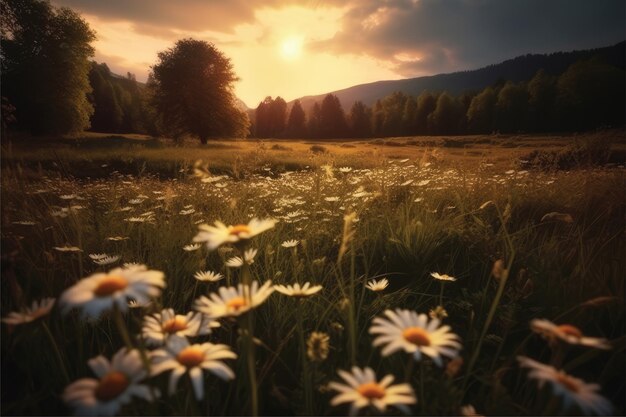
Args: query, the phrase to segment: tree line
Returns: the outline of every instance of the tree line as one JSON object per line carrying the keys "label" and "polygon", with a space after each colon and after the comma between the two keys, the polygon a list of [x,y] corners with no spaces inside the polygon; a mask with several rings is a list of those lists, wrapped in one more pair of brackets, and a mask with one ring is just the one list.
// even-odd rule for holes
{"label": "tree line", "polygon": [[624,93],[626,88],[624,70],[596,58],[576,62],[560,75],[551,75],[540,69],[530,81],[517,83],[501,80],[478,92],[466,92],[456,96],[443,92],[433,92],[425,91],[416,97],[400,92],[395,92],[377,101],[370,107],[359,101],[354,102],[347,114],[334,94],[327,94],[321,103],[315,102],[307,116],[299,100],[294,101],[289,111],[286,103],[280,96],[274,99],[267,97],[254,111],[252,134],[259,138],[279,137],[288,138],[356,138],[425,135],[449,135],[530,132],[557,132],[586,130],[603,127],[623,126],[626,112]]}

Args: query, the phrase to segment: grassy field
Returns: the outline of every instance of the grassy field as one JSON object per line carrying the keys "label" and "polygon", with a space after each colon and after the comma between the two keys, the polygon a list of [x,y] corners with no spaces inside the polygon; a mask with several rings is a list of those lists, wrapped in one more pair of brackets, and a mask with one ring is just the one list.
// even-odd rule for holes
{"label": "grassy field", "polygon": [[[143,382],[157,399],[135,398],[116,410],[121,415],[341,415],[349,412],[349,403],[331,404],[338,392],[332,382],[344,382],[337,371],[370,366],[379,378],[393,374],[395,384],[408,384],[415,404],[406,402],[412,415],[459,415],[469,403],[482,415],[618,414],[625,413],[626,337],[624,298],[626,194],[623,131],[575,136],[491,136],[402,138],[327,142],[302,140],[216,141],[206,146],[177,146],[143,137],[98,135],[31,142],[17,138],[2,151],[2,318],[21,310],[24,318],[2,326],[2,410],[5,415],[71,414],[67,387],[80,378],[96,378],[87,362],[100,354],[109,359],[124,346],[138,350],[147,373]],[[199,305],[194,301],[227,286],[254,281],[286,285],[309,282],[323,288],[309,297],[291,297],[275,291],[247,313],[214,319],[222,324],[209,334],[190,337],[191,343],[225,344],[238,358],[221,360],[234,372],[232,380],[208,369],[192,380],[191,365],[170,390],[168,372],[156,373],[160,347],[148,342],[145,318],[170,307],[183,316]],[[148,302],[110,309],[89,320],[68,301],[67,288],[132,261],[164,274],[166,287]],[[396,308],[428,315],[432,327],[412,326],[413,336],[400,332],[403,344],[424,351],[419,361],[402,349],[390,354],[374,343],[375,321]],[[190,247],[202,224],[246,225],[254,218],[276,220],[275,225],[256,236],[210,251],[206,244]],[[598,386],[597,409],[566,403],[551,386],[565,386],[570,396],[596,389],[558,373],[541,389],[518,357],[528,357]],[[440,350],[442,362],[430,359],[438,319],[460,343]],[[382,386],[360,386],[359,395],[369,399],[359,413],[375,414]],[[103,407],[118,400],[119,391],[107,391],[101,377],[94,401]],[[57,298],[52,310],[29,314],[24,308],[46,297]],[[256,256],[237,267],[226,264],[243,249],[257,249]],[[214,282],[193,278],[199,270],[220,273],[224,278]],[[365,284],[386,278],[388,287],[372,292]],[[543,331],[537,319],[545,319],[559,325]],[[193,392],[197,378],[203,380],[200,399]],[[432,272],[453,276],[455,281],[436,280]],[[381,414],[401,414],[392,405]],[[96,258],[99,253],[113,256],[111,262]],[[229,228],[232,240],[244,236]],[[104,292],[94,298],[106,300]]]}

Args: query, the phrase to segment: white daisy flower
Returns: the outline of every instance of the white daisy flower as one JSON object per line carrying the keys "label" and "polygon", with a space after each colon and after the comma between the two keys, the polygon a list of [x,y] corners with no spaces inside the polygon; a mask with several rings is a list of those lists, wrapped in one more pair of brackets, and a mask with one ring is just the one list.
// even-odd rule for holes
{"label": "white daisy flower", "polygon": [[225,263],[227,267],[236,268],[241,267],[245,263],[249,265],[254,264],[254,259],[258,251],[257,249],[251,249],[247,249],[244,253],[243,258],[238,256],[233,257],[227,260]]}
{"label": "white daisy flower", "polygon": [[45,298],[38,301],[33,301],[30,308],[26,308],[19,312],[12,312],[6,317],[1,319],[1,321],[9,325],[16,325],[28,323],[46,315],[50,312],[54,305],[56,298]]}
{"label": "white daisy flower", "polygon": [[115,304],[123,313],[127,310],[129,297],[140,303],[146,303],[150,298],[159,296],[166,285],[163,272],[154,270],[148,270],[145,264],[121,268],[116,268],[106,273],[97,273],[81,280],[62,294],[59,301],[64,312],[67,312],[73,308],[78,307],[82,309],[84,314],[90,317],[97,317],[104,311],[111,309]]}
{"label": "white daisy flower", "polygon": [[142,335],[150,345],[162,345],[170,336],[189,337],[210,334],[212,328],[221,326],[218,322],[205,319],[201,313],[190,312],[185,315],[176,315],[173,309],[169,308],[144,318],[142,330]]}
{"label": "white daisy flower", "polygon": [[217,273],[212,271],[199,271],[194,274],[195,278],[200,281],[209,282],[216,282],[224,278],[224,277],[221,273]]}
{"label": "white daisy flower", "polygon": [[104,257],[99,259],[94,259],[93,262],[98,265],[103,266],[111,264],[116,262],[119,261],[120,257],[119,255],[112,255],[110,256],[108,255]]}
{"label": "white daisy flower", "polygon": [[601,338],[588,337],[583,334],[581,330],[574,326],[569,324],[556,325],[555,323],[545,319],[533,319],[530,324],[531,329],[545,338],[552,343],[559,339],[567,343],[575,345],[580,345],[602,349],[611,349],[611,345],[607,339]]}
{"label": "white daisy flower", "polygon": [[128,238],[130,237],[120,236],[113,236],[111,237],[107,237],[107,240],[110,241],[122,241],[130,239]]}
{"label": "white daisy flower", "polygon": [[183,246],[183,250],[188,252],[195,251],[196,251],[201,248],[202,245],[199,243],[192,243],[194,244],[190,244]]}
{"label": "white daisy flower", "polygon": [[89,360],[88,364],[98,379],[90,378],[79,379],[65,388],[62,397],[65,403],[74,409],[76,415],[99,415],[112,416],[118,413],[122,405],[129,404],[133,396],[150,401],[154,400],[151,389],[146,385],[138,383],[147,376],[139,353],[136,349],[129,351],[124,347],[115,354],[110,363],[105,357],[101,356]]}
{"label": "white daisy flower", "polygon": [[430,275],[434,278],[438,280],[445,281],[456,281],[456,278],[448,275],[446,274],[440,274],[436,272],[432,272]]}
{"label": "white daisy flower", "polygon": [[563,411],[568,411],[573,404],[577,405],[584,414],[611,415],[613,407],[609,400],[598,393],[601,389],[600,385],[593,383],[589,384],[580,379],[567,374],[566,373],[551,366],[543,364],[524,356],[518,356],[517,359],[522,367],[531,368],[528,377],[537,380],[540,389],[547,381],[552,389],[553,393],[560,397],[563,402]]}
{"label": "white daisy flower", "polygon": [[345,403],[350,403],[350,416],[356,415],[359,409],[369,406],[375,407],[377,411],[384,414],[389,406],[393,406],[399,409],[406,414],[410,414],[410,409],[408,405],[416,404],[417,400],[411,387],[406,383],[391,385],[394,380],[393,375],[387,375],[378,382],[374,372],[371,368],[367,367],[363,369],[354,366],[351,373],[341,370],[337,372],[346,383],[330,382],[328,387],[340,393],[331,400],[331,405],[334,406]]}
{"label": "white daisy flower", "polygon": [[251,287],[241,284],[236,287],[220,287],[217,293],[210,294],[209,297],[202,296],[195,301],[194,306],[195,310],[206,314],[215,319],[222,317],[234,316],[238,316],[258,306],[264,302],[275,289],[271,286],[271,281],[267,280],[260,288],[258,281],[253,281]]}
{"label": "white daisy flower", "polygon": [[341,167],[340,166],[339,171],[343,173],[348,173],[352,171],[352,168],[350,167]]}
{"label": "white daisy flower", "polygon": [[430,322],[426,314],[418,314],[413,311],[398,309],[394,311],[387,309],[384,313],[387,318],[377,317],[373,319],[373,324],[368,331],[372,334],[378,335],[373,342],[373,346],[385,345],[381,352],[382,356],[387,356],[399,350],[412,354],[415,360],[421,360],[423,354],[429,356],[438,366],[442,366],[442,355],[451,358],[456,357],[461,347],[458,336],[450,331],[450,327],[446,325],[440,327],[441,321],[433,318]]}
{"label": "white daisy flower", "polygon": [[82,252],[82,249],[79,248],[75,246],[71,246],[65,245],[67,246],[59,247],[54,247],[52,248],[60,252]]}
{"label": "white daisy flower", "polygon": [[190,345],[186,338],[172,337],[167,340],[165,348],[151,352],[152,366],[151,374],[155,375],[171,370],[168,390],[170,395],[174,394],[178,381],[183,374],[189,373],[197,400],[202,400],[204,396],[204,379],[201,370],[207,370],[224,380],[229,380],[235,377],[234,372],[221,360],[226,359],[236,359],[237,356],[227,345],[208,343]]}
{"label": "white daisy flower", "polygon": [[380,280],[371,280],[366,284],[366,288],[372,291],[377,292],[384,291],[382,290],[386,289],[389,283],[387,279],[385,278],[384,278]]}
{"label": "white daisy flower", "polygon": [[291,239],[293,240],[289,240],[282,242],[281,246],[285,248],[291,248],[296,246],[300,243],[299,242],[298,240]]}
{"label": "white daisy flower", "polygon": [[216,221],[214,226],[203,224],[199,226],[200,232],[193,238],[193,242],[206,243],[209,250],[213,250],[225,243],[235,243],[247,240],[261,233],[274,227],[276,222],[272,219],[267,219],[261,220],[254,217],[247,225],[241,224],[230,226],[225,226],[221,221]]}
{"label": "white daisy flower", "polygon": [[320,285],[310,286],[312,285],[308,282],[302,285],[301,287],[299,283],[292,285],[283,286],[285,285],[275,285],[274,289],[279,292],[286,295],[298,298],[305,298],[315,294],[324,288]]}

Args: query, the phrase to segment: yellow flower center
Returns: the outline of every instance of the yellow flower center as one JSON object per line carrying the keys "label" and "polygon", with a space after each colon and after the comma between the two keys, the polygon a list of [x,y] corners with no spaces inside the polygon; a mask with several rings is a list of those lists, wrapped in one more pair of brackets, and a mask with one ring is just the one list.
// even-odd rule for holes
{"label": "yellow flower center", "polygon": [[582,332],[576,327],[572,325],[566,324],[562,325],[557,326],[557,329],[563,333],[567,335],[573,336],[577,338],[581,338],[582,336]]}
{"label": "yellow flower center", "polygon": [[162,327],[163,331],[171,334],[179,331],[186,330],[188,327],[186,319],[181,317],[175,317],[175,318],[168,320],[164,323]]}
{"label": "yellow flower center", "polygon": [[244,233],[248,234],[252,231],[251,230],[247,225],[241,224],[237,224],[239,225],[230,226],[229,229],[229,234],[231,235],[235,235],[239,237],[241,237],[240,235]]}
{"label": "yellow flower center", "polygon": [[98,297],[104,297],[109,296],[118,291],[125,289],[128,285],[128,280],[122,276],[114,275],[107,275],[98,285],[94,290],[94,294]]}
{"label": "yellow flower center", "polygon": [[563,373],[559,373],[556,377],[557,382],[558,382],[570,391],[575,393],[579,391],[579,386],[573,378]]}
{"label": "yellow flower center", "polygon": [[418,346],[428,346],[431,344],[430,339],[428,333],[424,329],[416,327],[409,327],[402,332],[402,336],[409,342],[414,344]]}
{"label": "yellow flower center", "polygon": [[184,349],[177,355],[177,359],[179,363],[180,363],[188,368],[195,367],[201,364],[205,358],[203,351],[199,347],[191,346]]}
{"label": "yellow flower center", "polygon": [[247,306],[247,304],[246,300],[242,297],[235,297],[231,299],[230,299],[226,304],[228,308],[237,311],[241,308]]}
{"label": "yellow flower center", "polygon": [[363,396],[369,399],[379,399],[385,396],[385,389],[378,384],[379,383],[373,382],[372,382],[362,384],[357,388],[357,392]]}
{"label": "yellow flower center", "polygon": [[114,399],[124,392],[130,383],[127,377],[122,372],[113,371],[104,376],[100,381],[99,384],[95,390],[95,397],[101,401],[109,401]]}

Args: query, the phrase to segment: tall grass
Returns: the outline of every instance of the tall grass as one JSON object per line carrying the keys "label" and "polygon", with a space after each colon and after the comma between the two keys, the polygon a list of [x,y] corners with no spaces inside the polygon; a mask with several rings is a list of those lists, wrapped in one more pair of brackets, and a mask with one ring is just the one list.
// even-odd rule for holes
{"label": "tall grass", "polygon": [[[74,179],[68,175],[19,171],[19,165],[5,165],[2,175],[2,317],[44,296],[56,297],[81,278],[113,267],[96,266],[87,255],[104,252],[121,256],[120,262],[140,262],[165,273],[168,285],[162,296],[145,309],[131,309],[121,323],[108,314],[96,322],[86,322],[76,313],[62,315],[56,306],[48,317],[16,327],[2,326],[2,405],[4,414],[61,414],[71,412],[59,399],[68,381],[92,375],[86,361],[99,354],[109,357],[126,343],[120,328],[127,327],[132,338],[140,333],[142,316],[172,306],[181,315],[190,310],[195,298],[227,284],[198,282],[192,277],[197,270],[221,271],[235,285],[241,272],[256,280],[288,284],[307,281],[324,286],[322,292],[300,303],[275,292],[254,314],[253,332],[239,341],[238,324],[227,320],[206,339],[231,346],[240,356],[235,365],[236,381],[228,383],[205,377],[205,402],[198,404],[188,400],[187,389],[181,386],[173,398],[167,396],[165,376],[148,379],[165,394],[153,404],[138,400],[123,408],[123,415],[248,414],[256,407],[248,401],[257,397],[259,414],[344,414],[348,408],[332,408],[327,383],[337,379],[337,371],[355,365],[372,367],[380,375],[390,374],[413,385],[420,404],[411,410],[421,415],[458,414],[461,406],[470,402],[484,414],[542,414],[551,400],[523,377],[514,360],[520,354],[548,360],[548,345],[529,330],[529,321],[536,317],[571,323],[595,336],[609,338],[615,347],[609,352],[570,348],[563,361],[565,369],[585,380],[601,383],[603,394],[613,402],[617,414],[624,412],[624,329],[625,175],[621,170],[580,170],[552,173],[508,171],[486,165],[471,169],[440,166],[419,158],[399,162],[381,158],[366,169],[352,164],[352,172],[339,172],[337,166],[351,166],[346,159],[331,167],[319,167],[331,161],[303,160],[300,171],[289,170],[259,150],[257,170],[245,168],[236,156],[211,161],[208,175],[229,174],[211,182],[192,177],[192,158],[173,179],[160,180],[146,172],[141,177],[119,174],[112,166],[104,167],[99,179]],[[462,369],[442,369],[427,361],[411,371],[403,353],[382,357],[368,332],[372,319],[387,309],[404,308],[426,314],[442,303],[449,317],[443,319],[462,340]],[[237,271],[223,266],[227,255],[220,251],[184,251],[202,222],[246,223],[252,217],[279,219],[277,226],[250,241],[259,252],[249,270]],[[303,342],[313,330],[330,334],[330,355],[318,364],[304,358]],[[364,288],[369,279],[387,277],[391,285],[378,294]],[[430,272],[454,275],[458,281],[446,283],[444,294]],[[507,276],[498,280],[491,275],[495,261],[503,260]],[[569,213],[573,221],[541,220],[549,212]],[[281,246],[287,239],[300,240],[295,251]],[[53,247],[78,246],[83,252],[60,252]],[[172,158],[154,149],[154,158]],[[58,153],[57,168],[61,168],[65,157]]]}

